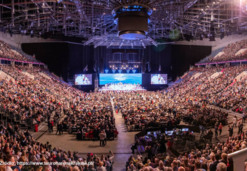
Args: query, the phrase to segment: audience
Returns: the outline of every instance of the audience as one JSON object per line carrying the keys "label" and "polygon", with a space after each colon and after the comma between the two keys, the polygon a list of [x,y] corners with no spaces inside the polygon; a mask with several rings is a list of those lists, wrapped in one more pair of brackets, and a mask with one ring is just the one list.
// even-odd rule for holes
{"label": "audience", "polygon": [[219,171],[231,170],[233,171],[233,163],[231,158],[228,158],[227,154],[246,148],[247,142],[247,132],[240,134],[230,137],[224,142],[220,142],[211,145],[207,144],[205,148],[200,150],[198,149],[191,150],[190,152],[181,154],[177,157],[171,156],[171,152],[167,153],[160,153],[152,154],[151,156],[145,157],[141,155],[136,155],[136,157],[132,156],[129,159],[127,163],[127,170],[134,170],[131,168],[136,168],[136,170],[144,170],[150,167],[152,168],[156,168],[158,169],[161,165],[163,169],[164,168],[174,170],[179,170],[177,169],[184,170],[182,169],[189,170],[203,169],[205,170],[216,171],[221,170]]}
{"label": "audience", "polygon": [[[78,169],[82,170],[87,168],[92,170],[94,169],[98,170],[100,168],[107,168],[107,171],[111,169],[113,163],[114,155],[110,152],[107,156],[102,155],[101,157],[91,153],[88,154],[87,157],[80,157],[79,153],[67,151],[67,152],[57,148],[53,148],[49,143],[43,144],[37,142],[33,139],[28,131],[22,132],[16,124],[13,128],[10,124],[6,127],[0,122],[0,149],[1,153],[0,157],[0,161],[11,162],[13,163],[8,165],[0,167],[6,167],[6,170],[11,170],[18,169],[27,170],[35,168],[37,169],[41,167],[45,170],[45,169],[49,167],[53,170],[72,169],[78,168]],[[23,165],[16,165],[17,162],[43,162],[43,163],[47,162],[51,163],[52,162],[68,162],[64,165],[37,166]],[[76,164],[69,165],[73,162],[81,162],[81,165],[74,166]]]}
{"label": "audience", "polygon": [[221,55],[219,54],[210,59],[209,58],[210,62],[213,62],[228,61],[235,60],[239,60],[246,59],[247,57],[247,40],[242,40],[228,45],[225,47],[221,53]]}
{"label": "audience", "polygon": [[6,58],[18,60],[23,61],[36,61],[36,59],[35,58],[31,58],[26,55],[22,54],[15,49],[12,48],[4,42],[2,41],[0,41],[0,58]]}
{"label": "audience", "polygon": [[54,122],[54,124],[59,124],[59,132],[68,131],[71,133],[75,132],[80,133],[80,139],[98,139],[99,131],[104,130],[106,131],[108,139],[113,139],[117,136],[117,131],[115,127],[115,122],[111,108],[110,97],[107,93],[83,93],[47,75],[41,69],[31,69],[27,67],[17,67],[14,69],[10,66],[1,66],[1,70],[13,78],[9,80],[5,79],[1,79],[0,90],[0,98],[1,100],[0,109],[17,120],[26,124],[30,128],[34,129],[34,125],[44,121],[46,117],[48,123]]}
{"label": "audience", "polygon": [[[33,67],[0,65],[0,111],[13,123],[6,126],[0,122],[0,161],[13,162],[3,167],[7,170],[22,169],[28,169],[29,166],[21,165],[16,165],[16,161],[23,162],[70,162],[74,161],[85,162],[93,162],[93,165],[63,166],[42,166],[42,169],[52,170],[70,169],[79,170],[111,170],[113,162],[113,154],[99,156],[89,153],[86,158],[79,157],[78,153],[66,152],[60,149],[52,148],[49,143],[45,144],[38,143],[31,136],[28,130],[38,131],[36,126],[43,122],[47,122],[49,130],[52,134],[54,125],[59,135],[66,131],[72,134],[76,134],[78,140],[101,140],[101,146],[105,145],[106,139],[111,140],[117,137],[118,132],[115,125],[114,112],[121,114],[125,122],[128,131],[142,130],[150,126],[163,125],[170,127],[175,127],[181,123],[200,128],[201,134],[212,138],[212,127],[215,131],[215,136],[221,135],[223,126],[228,125],[228,111],[222,110],[222,108],[243,114],[243,123],[247,116],[246,110],[247,96],[247,72],[247,65],[231,66],[218,66],[210,68],[193,68],[183,77],[181,82],[161,91],[153,92],[144,91],[140,85],[131,86],[131,90],[140,90],[138,91],[104,91],[118,89],[127,90],[128,85],[118,84],[103,87],[100,92],[85,93],[70,86],[45,70]],[[243,133],[243,124],[235,118],[233,125],[238,127],[238,135],[233,135],[233,127],[229,125],[229,137],[226,142],[221,142],[214,144],[209,143],[202,149],[196,148],[180,154],[176,157],[167,152],[173,150],[174,139],[165,137],[149,142],[140,139],[136,145],[143,145],[146,155],[135,155],[130,157],[126,166],[128,170],[149,170],[153,168],[161,170],[203,170],[218,171],[233,170],[232,160],[226,154],[245,148],[247,144],[246,133]],[[247,55],[242,54],[236,58],[235,53],[247,46],[247,41],[241,41],[227,46],[224,50],[225,54],[214,60],[233,60],[243,58]],[[11,48],[5,42],[0,42],[0,57],[21,60],[27,60],[27,58]],[[26,126],[27,128],[23,133],[18,125]],[[185,139],[194,139],[193,135],[187,134]],[[111,100],[115,106],[112,107]]]}

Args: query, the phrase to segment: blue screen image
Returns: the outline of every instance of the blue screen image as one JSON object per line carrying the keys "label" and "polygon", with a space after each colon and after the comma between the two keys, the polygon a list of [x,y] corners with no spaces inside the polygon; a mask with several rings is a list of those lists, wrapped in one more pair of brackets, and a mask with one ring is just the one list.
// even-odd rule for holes
{"label": "blue screen image", "polygon": [[167,84],[167,74],[151,74],[151,84],[163,85]]}
{"label": "blue screen image", "polygon": [[92,85],[92,74],[76,74],[75,77],[75,85]]}
{"label": "blue screen image", "polygon": [[123,74],[117,73],[119,74],[101,74],[99,75],[100,79],[100,85],[111,84],[121,83],[126,84],[142,84],[142,74]]}

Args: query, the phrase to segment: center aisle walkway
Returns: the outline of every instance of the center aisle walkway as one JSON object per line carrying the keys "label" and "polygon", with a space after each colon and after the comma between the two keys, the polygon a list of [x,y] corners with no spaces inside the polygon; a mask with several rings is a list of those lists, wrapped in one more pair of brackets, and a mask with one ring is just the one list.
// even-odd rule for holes
{"label": "center aisle walkway", "polygon": [[112,109],[113,107],[113,112],[115,119],[115,124],[118,131],[119,132],[116,147],[115,162],[113,166],[113,170],[120,171],[125,170],[126,161],[127,161],[131,154],[131,147],[133,143],[134,145],[134,137],[136,133],[137,132],[127,132],[125,124],[121,114],[121,112],[116,113],[115,109],[115,105],[113,101],[113,99],[111,99]]}

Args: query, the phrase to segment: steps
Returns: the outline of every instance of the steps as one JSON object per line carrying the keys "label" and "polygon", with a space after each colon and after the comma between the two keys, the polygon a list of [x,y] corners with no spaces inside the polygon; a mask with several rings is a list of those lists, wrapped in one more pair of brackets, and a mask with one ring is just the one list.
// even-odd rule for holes
{"label": "steps", "polygon": [[34,130],[30,131],[31,136],[36,140],[37,140],[42,136],[48,131],[48,127],[46,122],[42,122],[40,125],[39,123],[38,132],[37,132],[32,131]]}

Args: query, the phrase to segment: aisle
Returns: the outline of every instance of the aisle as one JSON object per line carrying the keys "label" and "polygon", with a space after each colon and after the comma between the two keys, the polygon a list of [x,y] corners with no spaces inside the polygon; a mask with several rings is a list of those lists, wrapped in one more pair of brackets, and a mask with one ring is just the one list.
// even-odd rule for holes
{"label": "aisle", "polygon": [[119,132],[118,137],[116,141],[116,147],[115,145],[116,150],[115,155],[115,161],[113,166],[113,170],[120,171],[125,170],[126,161],[127,161],[131,154],[131,147],[134,142],[134,137],[136,133],[137,132],[127,132],[127,130],[124,121],[120,112],[116,113],[114,109],[115,104],[111,98],[112,109],[113,107],[113,112],[115,119],[115,124],[118,131]]}

